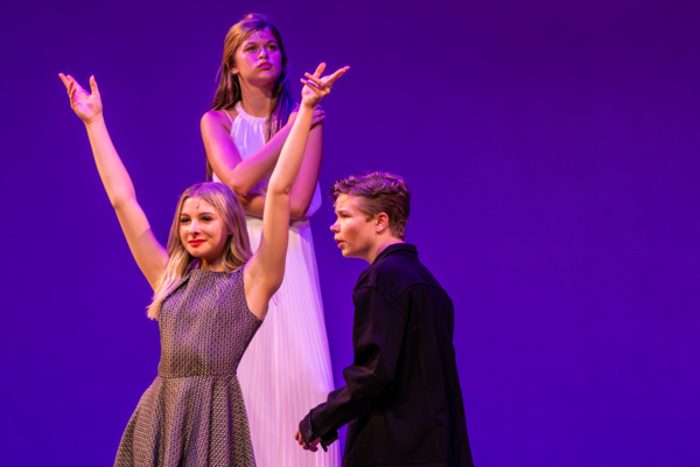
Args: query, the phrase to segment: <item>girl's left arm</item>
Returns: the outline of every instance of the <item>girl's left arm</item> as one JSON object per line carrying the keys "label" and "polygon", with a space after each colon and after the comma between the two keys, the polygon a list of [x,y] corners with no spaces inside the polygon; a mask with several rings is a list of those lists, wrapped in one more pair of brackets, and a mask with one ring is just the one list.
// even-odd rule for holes
{"label": "girl's left arm", "polygon": [[324,130],[322,122],[313,127],[310,132],[300,171],[292,189],[290,203],[290,217],[293,219],[300,219],[305,217],[313,198],[319,177],[323,156]]}

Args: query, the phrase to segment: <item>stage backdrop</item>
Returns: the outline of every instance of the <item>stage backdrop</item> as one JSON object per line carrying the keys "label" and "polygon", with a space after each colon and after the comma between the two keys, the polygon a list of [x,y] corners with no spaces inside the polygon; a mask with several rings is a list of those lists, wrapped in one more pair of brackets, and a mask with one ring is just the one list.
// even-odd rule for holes
{"label": "stage backdrop", "polygon": [[[269,13],[280,29],[291,58],[295,96],[301,90],[297,78],[323,60],[332,68],[353,66],[326,101],[326,143],[321,185],[325,193],[336,178],[364,169],[390,170],[407,177],[414,197],[406,240],[418,245],[421,257],[453,297],[457,313],[455,343],[472,448],[478,466],[692,466],[700,456],[699,353],[700,218],[698,214],[699,4],[695,1],[656,2],[631,0],[577,2],[436,0],[398,2],[182,1],[56,2],[31,0],[4,4],[0,16],[2,55],[2,231],[3,245],[0,408],[0,466],[98,466],[111,464],[122,431],[142,392],[155,376],[159,353],[157,325],[144,316],[151,292],[132,259],[94,167],[83,126],[71,111],[57,72],[71,73],[83,84],[95,73],[102,92],[107,122],[158,238],[165,242],[179,192],[205,176],[199,121],[212,99],[225,31],[247,11]],[[366,263],[342,258],[328,229],[335,216],[327,199],[313,223],[336,386],[343,385],[342,368],[351,362],[352,286]]]}

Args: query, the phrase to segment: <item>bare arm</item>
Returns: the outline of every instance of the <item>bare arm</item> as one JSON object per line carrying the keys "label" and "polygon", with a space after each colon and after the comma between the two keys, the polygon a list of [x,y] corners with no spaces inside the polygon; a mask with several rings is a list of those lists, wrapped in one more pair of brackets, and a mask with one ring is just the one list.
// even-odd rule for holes
{"label": "bare arm", "polygon": [[143,211],[137,201],[133,184],[110,138],[104,119],[100,94],[94,77],[90,78],[91,93],[89,94],[69,75],[59,74],[60,77],[67,89],[72,108],[85,125],[98,171],[108,196],[117,216],[131,251],[139,267],[153,289],[165,269],[168,259],[166,251],[158,242]]}
{"label": "bare arm", "polygon": [[[304,219],[310,207],[319,177],[323,153],[323,124],[314,124],[310,131],[300,171],[292,189],[290,201],[290,219],[295,220]],[[252,195],[241,201],[246,214],[262,218],[266,195]]]}
{"label": "bare arm", "polygon": [[305,217],[308,210],[313,199],[320,173],[322,163],[323,153],[324,132],[323,123],[313,125],[310,131],[300,171],[292,189],[290,201],[290,215],[292,219],[300,219]]}
{"label": "bare arm", "polygon": [[[230,135],[229,120],[225,112],[211,111],[203,115],[200,126],[207,156],[214,172],[221,181],[229,186],[236,194],[245,196],[267,175],[273,170],[285,141],[288,137],[294,122],[295,116],[258,151],[252,156],[243,160]],[[298,219],[305,217],[312,199],[320,171],[323,149],[323,127],[319,124],[325,117],[323,111],[318,107],[313,114],[312,127],[300,173],[291,195],[291,218]],[[258,201],[248,205],[243,203],[246,214],[262,218],[264,202]]]}
{"label": "bare arm", "polygon": [[302,80],[305,85],[302,92],[302,104],[270,179],[265,202],[262,231],[260,246],[246,266],[244,272],[246,297],[250,309],[259,319],[263,317],[269,300],[279,287],[283,279],[288,239],[288,227],[290,216],[290,200],[294,185],[300,171],[312,123],[314,110],[323,97],[329,93],[333,84],[348,68],[342,68],[330,76],[320,77],[326,65],[321,63],[313,75],[307,74],[308,81]]}
{"label": "bare arm", "polygon": [[239,152],[230,136],[228,127],[229,121],[224,112],[214,111],[209,111],[202,117],[200,125],[203,140],[208,160],[217,176],[222,182],[226,184],[238,195],[247,195],[265,176],[271,172],[278,158],[293,124],[288,123],[275,135],[254,155],[244,160],[241,157]]}

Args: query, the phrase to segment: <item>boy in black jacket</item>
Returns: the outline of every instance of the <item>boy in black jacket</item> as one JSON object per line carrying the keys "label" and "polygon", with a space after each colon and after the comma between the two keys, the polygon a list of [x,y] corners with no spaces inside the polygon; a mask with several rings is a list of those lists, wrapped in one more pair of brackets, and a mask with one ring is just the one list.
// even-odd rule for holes
{"label": "boy in black jacket", "polygon": [[313,409],[300,423],[295,439],[306,449],[315,451],[319,442],[324,448],[337,439],[337,429],[347,423],[348,427],[343,466],[402,466],[445,467],[473,465],[468,439],[461,391],[457,371],[453,344],[454,312],[451,300],[430,272],[420,263],[415,246],[403,243],[405,228],[410,209],[410,193],[403,178],[386,173],[375,172],[353,175],[336,182],[331,191],[338,221],[331,227],[343,256],[365,259],[371,265],[359,278],[353,292],[355,309],[353,335],[354,363],[343,371],[347,385],[329,394],[327,401]]}

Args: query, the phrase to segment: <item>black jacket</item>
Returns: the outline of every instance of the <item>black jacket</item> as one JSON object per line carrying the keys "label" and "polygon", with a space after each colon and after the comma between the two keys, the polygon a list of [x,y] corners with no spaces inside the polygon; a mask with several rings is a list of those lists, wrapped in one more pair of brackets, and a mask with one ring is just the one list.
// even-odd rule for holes
{"label": "black jacket", "polygon": [[346,386],[329,394],[327,401],[313,409],[299,424],[305,442],[321,437],[325,445],[337,439],[337,429],[348,422],[348,427],[343,466],[472,466],[461,391],[457,371],[453,344],[454,312],[451,300],[430,272],[420,263],[415,246],[401,243],[389,246],[379,254],[373,263],[359,278],[353,293],[355,309],[353,335],[354,363],[344,370]]}

